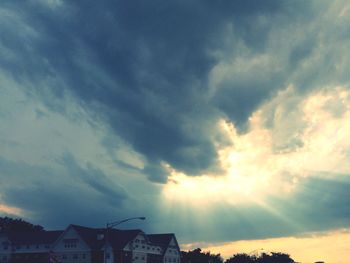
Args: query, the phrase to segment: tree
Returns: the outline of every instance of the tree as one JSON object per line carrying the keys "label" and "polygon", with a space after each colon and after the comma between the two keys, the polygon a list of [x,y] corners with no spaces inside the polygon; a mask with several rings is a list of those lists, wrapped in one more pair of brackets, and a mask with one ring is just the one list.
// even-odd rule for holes
{"label": "tree", "polygon": [[33,232],[44,231],[43,227],[39,225],[34,225],[21,219],[15,219],[8,217],[0,217],[0,233],[3,232]]}
{"label": "tree", "polygon": [[232,256],[232,257],[225,261],[225,263],[295,263],[295,261],[287,254],[282,253],[278,252],[274,252],[267,254],[268,253],[263,253],[259,256],[252,255],[246,254],[236,254]]}
{"label": "tree", "polygon": [[223,260],[220,254],[212,254],[209,252],[201,252],[203,251],[199,248],[186,252],[182,251],[182,258],[181,262],[184,263],[223,263]]}
{"label": "tree", "polygon": [[225,261],[225,263],[254,263],[256,262],[256,258],[257,257],[253,256],[243,253],[239,253],[234,255],[230,258]]}
{"label": "tree", "polygon": [[278,252],[273,252],[270,254],[263,253],[257,258],[256,262],[259,263],[295,263],[295,262],[290,256],[290,255]]}

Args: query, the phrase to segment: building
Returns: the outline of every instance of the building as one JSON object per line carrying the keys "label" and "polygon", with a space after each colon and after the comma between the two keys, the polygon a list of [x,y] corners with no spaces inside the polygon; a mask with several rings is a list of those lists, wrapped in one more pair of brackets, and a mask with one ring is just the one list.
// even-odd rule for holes
{"label": "building", "polygon": [[0,234],[0,262],[3,263],[11,262],[12,263],[25,263],[29,262],[42,263],[48,263],[50,249],[53,243],[64,231],[41,231],[34,233],[25,232],[21,233],[19,232],[15,232],[4,234]]}
{"label": "building", "polygon": [[121,230],[109,228],[92,228],[75,225],[70,225],[63,231],[45,231],[26,233],[21,232],[0,234],[0,263],[88,263],[148,263],[167,263],[171,262],[176,263],[180,263],[181,252],[174,234],[161,234],[147,235],[143,231],[138,229],[130,230]]}
{"label": "building", "polygon": [[159,262],[171,262],[175,263],[180,262],[181,252],[175,236],[175,235],[171,233],[169,234],[157,234],[147,235],[148,239],[150,243],[160,247],[161,255],[161,261]]}

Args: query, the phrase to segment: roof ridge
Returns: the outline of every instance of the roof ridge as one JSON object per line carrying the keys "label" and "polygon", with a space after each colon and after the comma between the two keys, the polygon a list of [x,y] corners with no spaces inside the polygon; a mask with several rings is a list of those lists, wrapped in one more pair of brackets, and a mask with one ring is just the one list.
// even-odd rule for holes
{"label": "roof ridge", "polygon": [[162,233],[158,234],[147,234],[147,236],[152,235],[176,235],[173,233]]}

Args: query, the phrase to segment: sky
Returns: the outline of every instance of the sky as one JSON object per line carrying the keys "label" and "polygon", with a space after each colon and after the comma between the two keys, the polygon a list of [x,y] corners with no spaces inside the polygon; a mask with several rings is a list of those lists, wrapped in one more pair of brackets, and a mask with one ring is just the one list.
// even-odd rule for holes
{"label": "sky", "polygon": [[174,232],[183,248],[200,247],[220,252],[227,257],[237,252],[247,252],[261,249],[282,251],[303,262],[313,262],[317,260],[340,263],[350,256],[350,127],[350,3],[345,0],[325,1],[277,0],[216,0],[127,1],[1,0],[0,5],[0,215],[22,218],[50,229],[62,229],[71,223],[94,227],[103,227],[107,222],[137,216],[146,216],[146,221],[131,221],[119,227],[126,228],[140,228],[149,233]]}

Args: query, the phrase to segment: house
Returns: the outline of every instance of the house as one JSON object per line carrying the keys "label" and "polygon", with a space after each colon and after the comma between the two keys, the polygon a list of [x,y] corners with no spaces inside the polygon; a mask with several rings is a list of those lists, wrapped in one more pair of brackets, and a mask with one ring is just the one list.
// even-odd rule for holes
{"label": "house", "polygon": [[0,262],[3,263],[9,262],[14,263],[48,263],[49,255],[52,243],[61,235],[63,231],[39,231],[34,233],[28,232],[13,232],[5,234],[1,234],[0,241],[1,246],[0,251]]}
{"label": "house", "polygon": [[147,235],[150,242],[151,243],[155,245],[159,245],[161,247],[162,255],[162,263],[164,262],[169,263],[169,262],[176,263],[180,263],[181,252],[175,236],[175,235],[171,233],[169,234],[155,234]]}
{"label": "house", "polygon": [[44,231],[28,233],[9,233],[0,235],[0,263],[59,263],[118,263],[122,262],[145,263],[149,262],[156,263],[172,262],[176,263],[180,263],[180,249],[174,234],[162,234],[148,235],[139,229],[127,230],[121,230],[110,228],[93,228],[76,225],[70,225],[63,231]]}

